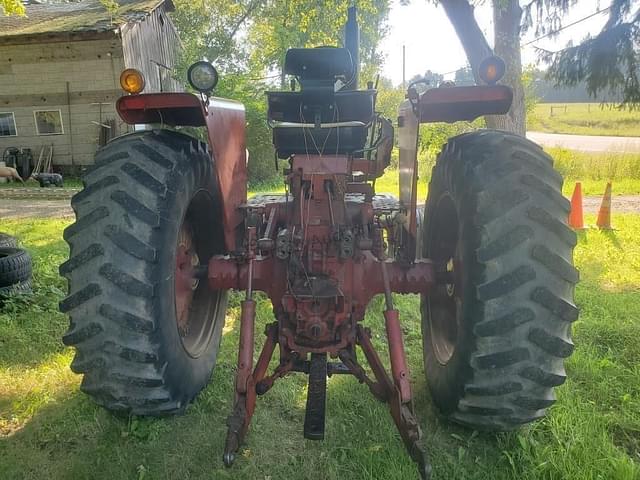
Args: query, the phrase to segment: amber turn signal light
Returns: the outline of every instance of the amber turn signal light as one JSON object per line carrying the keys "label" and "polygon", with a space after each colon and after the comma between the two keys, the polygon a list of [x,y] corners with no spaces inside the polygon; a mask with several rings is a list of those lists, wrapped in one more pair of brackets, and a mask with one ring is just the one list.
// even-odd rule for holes
{"label": "amber turn signal light", "polygon": [[120,84],[123,90],[131,94],[135,94],[139,93],[144,89],[145,83],[142,73],[135,69],[130,68],[125,70],[121,73],[120,80]]}
{"label": "amber turn signal light", "polygon": [[506,68],[504,61],[499,56],[490,56],[482,61],[479,67],[479,75],[482,80],[491,86],[496,83],[504,76]]}

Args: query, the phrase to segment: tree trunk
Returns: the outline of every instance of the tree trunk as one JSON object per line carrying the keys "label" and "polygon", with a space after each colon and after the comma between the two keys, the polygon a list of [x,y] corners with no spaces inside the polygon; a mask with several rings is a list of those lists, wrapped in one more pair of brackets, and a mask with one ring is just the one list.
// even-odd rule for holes
{"label": "tree trunk", "polygon": [[513,103],[507,115],[485,117],[488,128],[506,130],[524,136],[526,132],[526,116],[524,90],[522,83],[522,70],[520,40],[520,26],[522,11],[518,0],[494,0],[493,5],[494,23],[495,53],[504,60],[507,67],[502,83],[511,87],[513,91]]}
{"label": "tree trunk", "polygon": [[441,3],[457,34],[461,42],[472,70],[476,83],[480,85],[481,81],[478,75],[478,67],[483,60],[493,53],[487,42],[475,19],[473,12],[474,9],[467,0],[441,0]]}
{"label": "tree trunk", "polygon": [[[514,97],[512,107],[506,115],[484,117],[488,128],[505,130],[524,135],[525,131],[525,115],[524,92],[521,80],[522,70],[520,48],[520,24],[522,13],[518,0],[493,0],[495,43],[495,53],[504,60],[507,68],[502,83],[509,86],[513,89]],[[493,53],[475,19],[473,9],[468,0],[441,0],[441,4],[455,29],[464,49],[477,84],[483,83],[478,75],[478,68],[481,62]]]}

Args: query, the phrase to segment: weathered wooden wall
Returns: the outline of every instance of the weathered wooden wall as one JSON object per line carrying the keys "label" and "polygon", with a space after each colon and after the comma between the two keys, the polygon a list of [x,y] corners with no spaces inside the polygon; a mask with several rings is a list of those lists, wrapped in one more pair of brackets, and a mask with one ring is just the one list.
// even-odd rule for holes
{"label": "weathered wooden wall", "polygon": [[130,23],[122,27],[121,31],[125,66],[129,68],[136,68],[142,72],[146,81],[145,91],[149,92],[170,91],[179,91],[183,88],[173,77],[180,45],[180,41],[171,19],[167,16],[164,6],[160,6],[141,21],[134,23]]}
{"label": "weathered wooden wall", "polygon": [[[131,129],[121,122],[115,111],[115,102],[123,93],[119,85],[119,76],[123,69],[131,67],[142,70],[147,82],[144,92],[180,91],[180,84],[173,79],[173,72],[157,66],[154,61],[171,68],[175,66],[180,43],[174,27],[163,6],[159,7],[141,20],[124,25],[119,33],[107,32],[82,40],[41,43],[35,39],[23,38],[19,44],[0,42],[0,112],[14,112],[18,136],[0,137],[0,156],[6,147],[31,148],[36,157],[43,146],[54,145],[53,164],[58,166],[91,165],[98,147],[99,127],[95,122],[116,121],[116,135]],[[37,135],[33,111],[44,109],[61,111],[64,130],[62,135]],[[102,35],[105,39],[95,39]]]}
{"label": "weathered wooden wall", "polygon": [[[12,137],[0,137],[0,154],[6,147],[31,148],[36,156],[42,146],[54,145],[53,164],[58,165],[92,165],[100,129],[94,122],[100,122],[100,112],[102,108],[102,121],[117,119],[114,102],[122,93],[119,84],[119,75],[123,67],[123,56],[120,39],[114,35],[111,39],[40,44],[0,45],[0,112],[14,112],[18,136]],[[37,135],[34,117],[34,110],[61,110],[64,131],[63,135]],[[121,123],[115,122],[119,130],[125,130]]]}

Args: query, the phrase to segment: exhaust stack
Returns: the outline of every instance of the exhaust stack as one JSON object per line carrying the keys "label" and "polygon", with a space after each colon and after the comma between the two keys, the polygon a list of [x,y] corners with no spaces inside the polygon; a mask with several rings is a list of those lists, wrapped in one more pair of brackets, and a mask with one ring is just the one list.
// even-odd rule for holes
{"label": "exhaust stack", "polygon": [[353,6],[348,8],[348,17],[345,26],[345,48],[350,52],[353,64],[353,75],[350,81],[348,81],[344,88],[346,90],[357,90],[359,82],[360,60],[359,54],[360,42],[359,28],[357,21],[357,8]]}

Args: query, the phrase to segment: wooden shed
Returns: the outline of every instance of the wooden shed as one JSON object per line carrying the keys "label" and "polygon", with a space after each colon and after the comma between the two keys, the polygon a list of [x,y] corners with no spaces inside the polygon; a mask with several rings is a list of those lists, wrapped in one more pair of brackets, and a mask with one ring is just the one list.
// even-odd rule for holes
{"label": "wooden shed", "polygon": [[168,13],[175,9],[171,0],[119,0],[117,10],[111,13],[97,0],[84,0],[75,3],[41,4],[31,1],[26,5],[27,17],[0,16],[0,155],[8,148],[31,149],[36,162],[42,151],[46,157],[52,151],[52,162],[56,170],[68,172],[93,163],[97,147],[113,137],[126,132],[128,127],[120,121],[115,111],[115,102],[123,93],[119,85],[119,74],[126,68],[135,68],[143,72],[146,80],[145,92],[178,91],[182,86],[174,80],[173,73],[180,47],[179,37]]}

